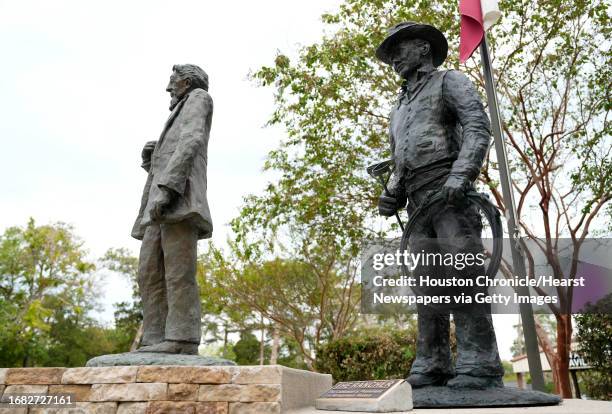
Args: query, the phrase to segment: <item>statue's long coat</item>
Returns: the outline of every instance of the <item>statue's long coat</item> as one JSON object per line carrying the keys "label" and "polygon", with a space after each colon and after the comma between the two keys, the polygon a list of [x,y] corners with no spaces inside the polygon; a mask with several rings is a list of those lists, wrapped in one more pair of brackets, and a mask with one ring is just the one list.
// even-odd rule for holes
{"label": "statue's long coat", "polygon": [[[152,154],[148,178],[143,192],[140,210],[132,230],[132,237],[142,240],[146,226],[153,224],[174,223],[189,219],[197,227],[199,239],[211,237],[213,227],[207,200],[207,150],[213,110],[212,98],[205,90],[197,88],[186,95],[173,109]],[[161,222],[153,222],[150,215],[153,202],[160,191],[160,187],[166,187],[178,194],[177,198],[164,214]]]}

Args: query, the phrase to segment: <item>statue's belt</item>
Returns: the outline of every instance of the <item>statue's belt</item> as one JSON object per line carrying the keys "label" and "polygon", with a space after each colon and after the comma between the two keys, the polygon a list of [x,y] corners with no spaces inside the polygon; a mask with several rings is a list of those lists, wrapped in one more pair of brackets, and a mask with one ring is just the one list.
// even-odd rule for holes
{"label": "statue's belt", "polygon": [[[439,179],[449,175],[452,167],[453,160],[442,160],[444,161],[434,163],[426,166],[411,170],[405,168],[403,175],[404,182],[406,183],[406,190],[408,194],[412,194],[431,183]],[[420,176],[424,174],[429,175],[428,173],[433,174],[423,180]]]}
{"label": "statue's belt", "polygon": [[[490,278],[494,278],[499,268],[502,256],[503,244],[503,229],[499,211],[495,205],[490,201],[486,195],[472,190],[465,193],[469,201],[477,205],[486,217],[491,227],[493,240],[493,247],[489,264],[485,273]],[[408,244],[410,236],[417,222],[424,214],[428,215],[433,211],[432,206],[439,203],[445,203],[446,201],[440,192],[432,192],[426,198],[416,209],[410,216],[410,218],[404,229],[400,244],[400,251],[408,250]],[[408,276],[408,270],[406,266],[402,266],[402,274]]]}

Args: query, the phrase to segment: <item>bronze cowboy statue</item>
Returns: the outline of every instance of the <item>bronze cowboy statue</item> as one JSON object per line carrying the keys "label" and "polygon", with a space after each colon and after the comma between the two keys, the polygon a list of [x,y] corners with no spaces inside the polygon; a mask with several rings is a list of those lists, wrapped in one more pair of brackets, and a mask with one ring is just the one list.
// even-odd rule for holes
{"label": "bronze cowboy statue", "polygon": [[[439,30],[427,24],[404,22],[393,27],[376,52],[376,56],[395,70],[404,80],[398,100],[390,115],[390,145],[395,168],[389,187],[389,193],[383,193],[379,199],[379,213],[384,216],[391,216],[406,206],[409,216],[434,192],[440,192],[445,202],[443,206],[418,220],[409,238],[410,250],[447,253],[483,252],[481,237],[482,226],[480,213],[476,206],[466,201],[466,192],[474,189],[474,183],[479,173],[490,144],[490,124],[476,89],[469,79],[457,70],[437,70],[447,57],[447,40]],[[503,368],[499,357],[489,305],[471,304],[453,309],[441,309],[418,304],[418,331],[417,354],[407,381],[415,388],[433,385],[446,385],[451,388],[479,388],[502,387]],[[450,312],[456,325],[457,359],[453,368],[449,340]],[[485,274],[483,266],[469,266],[460,275],[467,278]]]}

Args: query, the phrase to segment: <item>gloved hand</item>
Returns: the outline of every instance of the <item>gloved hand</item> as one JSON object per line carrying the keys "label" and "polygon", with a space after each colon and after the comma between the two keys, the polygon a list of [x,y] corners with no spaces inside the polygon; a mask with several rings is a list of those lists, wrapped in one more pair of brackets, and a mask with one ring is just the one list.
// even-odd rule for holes
{"label": "gloved hand", "polygon": [[460,176],[454,175],[450,175],[441,189],[441,193],[443,198],[447,203],[455,206],[459,206],[465,203],[466,199],[466,193],[470,187],[471,183],[467,178]]}
{"label": "gloved hand", "polygon": [[388,217],[393,216],[397,211],[399,209],[405,206],[406,202],[406,198],[401,198],[399,199],[395,196],[391,195],[385,191],[381,195],[378,202],[379,214],[383,216]]}

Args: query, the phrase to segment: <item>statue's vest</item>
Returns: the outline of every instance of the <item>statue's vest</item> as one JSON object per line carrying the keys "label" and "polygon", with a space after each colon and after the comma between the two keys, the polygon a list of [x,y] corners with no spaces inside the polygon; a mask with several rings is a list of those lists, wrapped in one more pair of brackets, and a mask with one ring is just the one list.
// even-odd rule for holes
{"label": "statue's vest", "polygon": [[393,155],[398,171],[406,170],[411,171],[439,162],[456,160],[461,143],[461,127],[454,114],[446,108],[443,93],[443,82],[447,71],[434,71],[427,75],[427,79],[422,83],[410,97],[404,97],[391,112],[390,129],[395,145],[394,153]]}

